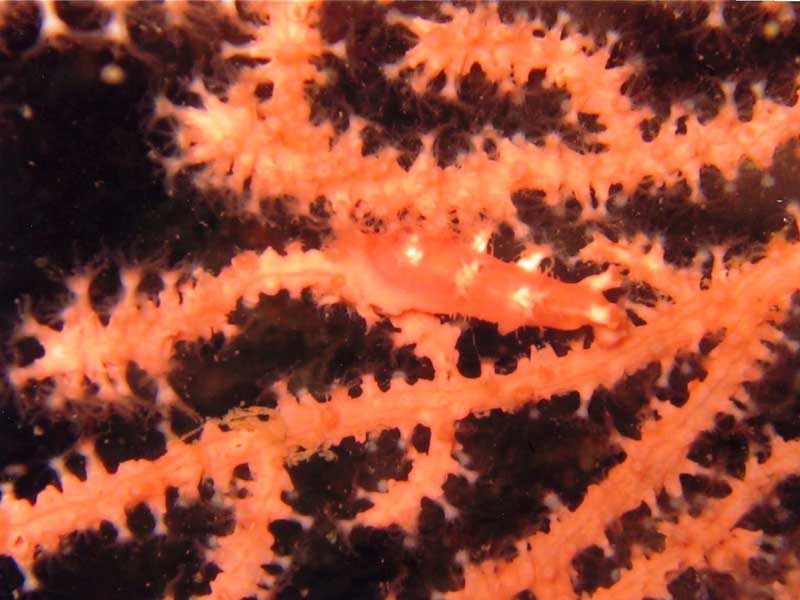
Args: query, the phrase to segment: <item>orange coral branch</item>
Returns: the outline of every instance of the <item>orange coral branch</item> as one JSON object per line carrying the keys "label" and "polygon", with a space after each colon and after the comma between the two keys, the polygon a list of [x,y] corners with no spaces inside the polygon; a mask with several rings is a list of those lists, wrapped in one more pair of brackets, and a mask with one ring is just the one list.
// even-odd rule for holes
{"label": "orange coral branch", "polygon": [[[711,500],[700,517],[695,519],[687,515],[682,515],[676,523],[664,522],[659,528],[666,537],[666,550],[647,559],[642,556],[637,557],[632,570],[623,572],[620,579],[613,588],[598,590],[593,597],[602,600],[639,595],[657,597],[665,596],[667,575],[691,566],[710,567],[727,571],[739,567],[756,552],[761,534],[735,528],[737,522],[751,506],[760,500],[783,478],[796,472],[800,442],[785,442],[777,441],[768,461],[760,465],[754,458],[749,461],[745,478],[741,480],[728,480],[733,492],[723,500]],[[774,586],[776,592],[784,587],[776,582]]]}

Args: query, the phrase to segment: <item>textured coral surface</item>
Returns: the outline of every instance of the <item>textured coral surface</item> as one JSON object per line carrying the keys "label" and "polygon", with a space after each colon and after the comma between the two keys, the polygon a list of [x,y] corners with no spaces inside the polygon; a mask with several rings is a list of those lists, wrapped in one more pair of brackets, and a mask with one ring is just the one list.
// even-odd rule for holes
{"label": "textured coral surface", "polygon": [[0,5],[0,600],[157,599],[508,599],[791,600],[800,596],[800,235],[796,221],[800,196],[800,9],[789,3],[167,2],[67,2],[44,0]]}

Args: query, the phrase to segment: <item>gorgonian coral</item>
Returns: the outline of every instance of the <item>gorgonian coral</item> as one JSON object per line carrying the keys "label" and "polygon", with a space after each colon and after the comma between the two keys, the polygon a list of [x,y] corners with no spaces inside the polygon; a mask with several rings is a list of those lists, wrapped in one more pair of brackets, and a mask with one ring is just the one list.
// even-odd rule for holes
{"label": "gorgonian coral", "polygon": [[792,4],[439,2],[42,2],[0,5],[0,124],[2,381],[0,385],[0,598],[384,598],[795,598],[800,592],[798,572],[800,299],[796,217],[800,167],[798,84],[800,29]]}

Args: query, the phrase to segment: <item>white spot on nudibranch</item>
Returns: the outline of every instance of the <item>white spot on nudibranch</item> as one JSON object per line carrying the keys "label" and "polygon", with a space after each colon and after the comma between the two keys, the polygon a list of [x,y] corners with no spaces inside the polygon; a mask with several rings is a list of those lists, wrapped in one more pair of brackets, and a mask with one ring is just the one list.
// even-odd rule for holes
{"label": "white spot on nudibranch", "polygon": [[532,289],[524,285],[511,294],[511,300],[526,311],[532,311],[538,304],[542,303],[547,295],[547,292],[539,289]]}
{"label": "white spot on nudibranch", "polygon": [[522,287],[515,291],[512,295],[512,300],[523,308],[527,309],[531,308],[532,302],[532,297],[530,289],[526,287]]}
{"label": "white spot on nudibranch", "polygon": [[608,323],[610,316],[610,308],[598,305],[592,305],[589,311],[589,316],[592,321],[598,323]]}
{"label": "white spot on nudibranch", "polygon": [[410,244],[406,248],[404,253],[408,260],[411,265],[415,266],[419,264],[424,257],[424,253],[418,245],[418,240],[417,236],[413,236],[410,241]]}
{"label": "white spot on nudibranch", "polygon": [[464,292],[468,286],[472,283],[480,268],[479,261],[473,261],[470,263],[464,264],[458,271],[455,276],[455,281],[459,291]]}
{"label": "white spot on nudibranch", "polygon": [[482,253],[486,251],[489,239],[487,234],[485,232],[477,234],[474,238],[472,245],[475,251]]}

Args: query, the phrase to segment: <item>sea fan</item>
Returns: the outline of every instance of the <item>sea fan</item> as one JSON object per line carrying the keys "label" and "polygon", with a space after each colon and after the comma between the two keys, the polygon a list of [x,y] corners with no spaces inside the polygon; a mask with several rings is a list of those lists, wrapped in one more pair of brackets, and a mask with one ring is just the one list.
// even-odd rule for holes
{"label": "sea fan", "polygon": [[791,599],[800,596],[800,237],[796,221],[800,188],[800,24],[793,4],[440,2],[41,2],[0,4],[0,339],[0,599],[378,599]]}

